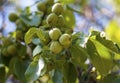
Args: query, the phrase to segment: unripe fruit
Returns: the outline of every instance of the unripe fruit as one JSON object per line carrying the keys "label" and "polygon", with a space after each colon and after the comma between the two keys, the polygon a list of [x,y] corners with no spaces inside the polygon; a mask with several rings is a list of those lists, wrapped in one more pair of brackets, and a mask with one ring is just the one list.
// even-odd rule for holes
{"label": "unripe fruit", "polygon": [[62,47],[60,43],[57,41],[53,41],[50,46],[50,51],[55,54],[57,54],[61,52],[62,51]]}
{"label": "unripe fruit", "polygon": [[8,54],[13,55],[15,55],[17,51],[17,49],[15,45],[11,45],[9,46],[8,46],[7,50]]}
{"label": "unripe fruit", "polygon": [[16,23],[17,26],[20,26],[21,22],[21,19],[17,19],[15,23]]}
{"label": "unripe fruit", "polygon": [[3,48],[2,50],[2,54],[3,56],[8,57],[9,55],[7,51],[7,48]]}
{"label": "unripe fruit", "polygon": [[70,46],[71,42],[71,36],[68,34],[65,34],[61,35],[61,37],[59,39],[60,44],[63,45],[64,48],[66,48]]}
{"label": "unripe fruit", "polygon": [[11,38],[3,38],[2,41],[4,46],[7,46],[11,44],[13,42],[9,39]]}
{"label": "unripe fruit", "polygon": [[52,13],[48,15],[46,19],[47,24],[50,24],[48,25],[52,26],[56,25],[58,18],[56,14],[54,13]]}
{"label": "unripe fruit", "polygon": [[25,23],[20,19],[17,19],[15,23],[16,23],[17,28],[21,29],[26,32],[27,31],[29,27],[26,27]]}
{"label": "unripe fruit", "polygon": [[17,30],[16,33],[16,38],[17,40],[21,40],[23,38],[23,34],[21,30]]}
{"label": "unripe fruit", "polygon": [[49,35],[52,40],[58,40],[62,33],[61,33],[60,29],[56,28],[53,28],[53,29],[49,31]]}
{"label": "unripe fruit", "polygon": [[37,5],[37,9],[40,11],[45,12],[46,10],[46,3],[44,2],[39,2]]}
{"label": "unripe fruit", "polygon": [[9,20],[12,22],[14,22],[18,19],[18,15],[14,13],[11,13],[9,16]]}
{"label": "unripe fruit", "polygon": [[57,26],[60,27],[64,26],[65,22],[65,20],[63,16],[61,15],[59,16],[58,17]]}
{"label": "unripe fruit", "polygon": [[64,8],[63,7],[60,3],[57,3],[53,5],[52,8],[52,12],[58,15],[59,15],[63,12]]}

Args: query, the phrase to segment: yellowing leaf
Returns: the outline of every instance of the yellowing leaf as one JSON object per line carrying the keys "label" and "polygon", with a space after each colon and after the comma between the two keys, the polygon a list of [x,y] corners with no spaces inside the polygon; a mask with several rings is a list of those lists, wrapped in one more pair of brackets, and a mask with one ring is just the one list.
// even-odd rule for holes
{"label": "yellowing leaf", "polygon": [[37,31],[37,29],[35,28],[30,28],[25,35],[25,39],[24,37],[26,44],[27,44],[31,43],[32,39],[33,35],[34,36]]}

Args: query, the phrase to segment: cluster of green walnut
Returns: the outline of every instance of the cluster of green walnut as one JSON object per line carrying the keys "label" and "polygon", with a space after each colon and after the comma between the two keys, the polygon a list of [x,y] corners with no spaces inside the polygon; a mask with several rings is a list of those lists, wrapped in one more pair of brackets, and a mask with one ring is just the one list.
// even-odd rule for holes
{"label": "cluster of green walnut", "polygon": [[[70,47],[72,41],[71,36],[71,35],[67,33],[64,31],[63,31],[62,27],[66,27],[64,26],[65,24],[65,20],[63,15],[64,9],[63,5],[62,4],[57,2],[58,3],[54,3],[54,0],[45,0],[47,1],[42,1],[38,2],[36,8],[37,6],[38,11],[43,12],[44,16],[43,16],[41,21],[40,26],[48,25],[49,26],[48,29],[44,29],[45,34],[45,38],[46,40],[42,43],[46,44],[50,43],[50,46],[49,47],[51,52],[55,54],[57,54],[61,52],[62,52],[63,49],[69,48],[69,45]],[[16,15],[18,14],[12,13],[9,15],[9,19],[11,22],[15,22],[17,26],[16,35],[15,33],[16,40],[22,40],[24,36],[24,33],[27,33],[24,31],[28,31],[23,29],[25,28],[24,27],[27,29],[29,29],[25,27],[24,21],[23,23],[19,18],[20,17]],[[19,28],[19,26],[21,27],[23,28]]]}
{"label": "cluster of green walnut", "polygon": [[24,37],[24,35],[27,31],[29,29],[25,24],[16,13],[10,13],[9,16],[9,20],[14,23],[16,24],[16,29],[14,33],[14,38],[18,41],[23,41]]}
{"label": "cluster of green walnut", "polygon": [[61,52],[65,47],[65,49],[68,48],[71,44],[71,35],[66,33],[64,33],[62,32],[60,27],[62,27],[65,23],[64,18],[62,14],[62,13],[64,10],[64,8],[61,3],[55,3],[52,7],[51,12],[46,18],[46,22],[49,26],[53,27],[49,30],[49,36],[52,41],[51,40],[50,47],[50,51],[55,54],[57,54]]}
{"label": "cluster of green walnut", "polygon": [[70,35],[66,33],[62,34],[60,30],[61,29],[55,28],[53,28],[53,29],[49,31],[49,35],[52,40],[50,47],[50,51],[56,54],[61,52],[63,48],[68,48],[70,46],[71,42],[71,36]]}
{"label": "cluster of green walnut", "polygon": [[2,38],[2,48],[1,52],[2,50],[2,55],[6,57],[10,57],[16,55],[17,53],[17,46],[13,43],[11,39],[6,37],[7,38]]}
{"label": "cluster of green walnut", "polygon": [[[17,27],[14,35],[15,35],[15,39],[19,41],[23,40],[23,35],[24,33],[23,32],[27,31],[25,30],[26,28],[25,24],[23,23],[21,19],[19,19],[19,17],[16,13],[12,13],[9,15],[9,19],[10,21],[15,23]],[[21,29],[21,27],[22,27],[22,28]]]}
{"label": "cluster of green walnut", "polygon": [[[65,22],[64,18],[62,14],[64,12],[64,8],[61,3],[56,3],[54,4],[53,4],[51,9],[51,13],[47,15],[46,19],[46,23],[51,27],[48,32],[49,36],[51,40],[50,45],[50,51],[55,54],[57,54],[61,52],[63,51],[61,50],[68,48],[71,44],[72,40],[71,39],[71,35],[62,31],[61,28],[63,25],[64,27]],[[38,6],[37,6],[39,10],[44,11],[45,11],[46,7],[45,9],[46,6],[44,6],[43,2],[38,3]]]}

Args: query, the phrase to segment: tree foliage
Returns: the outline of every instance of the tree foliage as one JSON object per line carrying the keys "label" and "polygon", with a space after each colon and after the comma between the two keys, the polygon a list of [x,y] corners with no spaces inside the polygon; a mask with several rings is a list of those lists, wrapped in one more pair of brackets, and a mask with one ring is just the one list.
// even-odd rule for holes
{"label": "tree foliage", "polygon": [[[119,25],[115,22],[110,22],[107,29],[103,32],[92,30],[90,31],[89,35],[85,35],[80,32],[72,32],[74,31],[75,23],[75,17],[74,12],[77,12],[76,11],[80,13],[80,11],[71,8],[69,4],[74,2],[73,1],[75,0],[44,0],[46,1],[41,1],[35,4],[38,10],[33,12],[30,11],[30,7],[26,7],[26,9],[21,12],[20,15],[18,15],[14,14],[18,17],[14,19],[14,15],[10,13],[9,19],[10,17],[10,21],[14,22],[16,25],[16,30],[9,35],[9,37],[3,37],[5,36],[0,37],[1,41],[0,48],[0,83],[4,83],[8,76],[12,75],[22,83],[31,83],[39,81],[43,83],[91,83],[89,82],[96,83],[118,83],[120,79],[119,76],[119,71],[120,63],[119,65],[120,53],[120,47],[119,49],[120,44],[118,36],[114,34],[117,30],[119,36],[119,29],[118,31]],[[114,30],[110,30],[113,29],[110,27],[115,27]],[[84,4],[87,2],[83,2]],[[13,15],[12,17],[11,19],[11,15]],[[107,33],[107,35],[104,34]]]}

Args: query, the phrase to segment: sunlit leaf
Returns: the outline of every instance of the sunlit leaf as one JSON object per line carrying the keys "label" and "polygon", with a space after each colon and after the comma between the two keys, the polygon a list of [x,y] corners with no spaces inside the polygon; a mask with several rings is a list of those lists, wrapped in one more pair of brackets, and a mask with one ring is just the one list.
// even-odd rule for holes
{"label": "sunlit leaf", "polygon": [[114,42],[106,38],[105,32],[93,31],[92,31],[90,36],[91,38],[96,40],[110,50],[116,53],[119,53],[117,48],[114,43]]}
{"label": "sunlit leaf", "polygon": [[114,56],[114,60],[120,60],[120,54],[115,54]]}
{"label": "sunlit leaf", "polygon": [[111,40],[116,42],[119,43],[120,43],[120,25],[114,20],[112,20],[108,25],[106,28],[106,30],[105,30],[107,35]]}
{"label": "sunlit leaf", "polygon": [[114,43],[110,40],[105,39],[101,37],[99,36],[101,35],[97,35],[96,38],[96,40],[100,42],[102,44],[107,48],[111,50],[116,53],[119,53],[117,48]]}
{"label": "sunlit leaf", "polygon": [[94,65],[96,69],[103,75],[107,74],[109,72],[113,65],[113,62],[111,54],[109,50],[97,41],[92,39],[89,39],[87,43],[87,49],[91,63],[93,64],[93,67]]}

